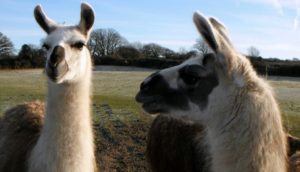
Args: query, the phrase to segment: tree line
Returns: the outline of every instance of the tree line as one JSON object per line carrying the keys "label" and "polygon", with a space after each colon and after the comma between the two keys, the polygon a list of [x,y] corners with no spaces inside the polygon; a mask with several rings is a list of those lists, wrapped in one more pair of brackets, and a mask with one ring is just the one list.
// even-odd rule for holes
{"label": "tree line", "polygon": [[[183,60],[195,55],[208,52],[208,47],[202,42],[197,40],[195,44],[192,49],[188,51],[183,49],[178,52],[172,50],[155,43],[151,43],[143,44],[139,42],[135,42],[131,43],[126,40],[120,33],[113,29],[109,28],[110,29],[97,29],[92,32],[90,39],[87,45],[95,62],[99,62],[103,58],[126,59],[141,59],[145,58],[160,59],[181,59]],[[23,45],[18,53],[15,53],[15,49],[13,44],[9,38],[0,32],[0,58],[1,59],[0,67],[6,66],[15,65],[14,68],[27,67],[31,64],[34,65],[31,67],[40,67],[44,60],[45,56],[43,49],[40,48],[40,45],[26,44]]]}
{"label": "tree line", "polygon": [[[135,42],[131,43],[118,32],[113,29],[109,28],[107,29],[97,29],[92,32],[87,47],[89,48],[95,65],[119,65],[134,66],[155,68],[160,69],[178,64],[187,59],[198,54],[206,54],[211,52],[210,49],[204,41],[200,38],[196,39],[193,47],[189,50],[181,49],[177,52],[155,43],[151,43],[143,44],[139,42]],[[0,68],[12,68],[16,69],[21,68],[40,68],[44,66],[45,62],[45,52],[40,45],[26,44],[23,45],[17,54],[13,44],[9,38],[0,32]],[[247,56],[250,60],[258,72],[262,74],[272,74],[288,76],[300,76],[300,63],[296,57],[291,61],[287,60],[271,59],[263,59],[260,55],[259,51],[256,47],[252,46],[248,48]]]}

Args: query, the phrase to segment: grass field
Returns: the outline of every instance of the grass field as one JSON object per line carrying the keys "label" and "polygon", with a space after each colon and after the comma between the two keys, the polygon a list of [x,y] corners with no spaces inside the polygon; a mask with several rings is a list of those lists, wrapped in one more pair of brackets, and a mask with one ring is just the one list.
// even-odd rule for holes
{"label": "grass field", "polygon": [[[134,97],[142,80],[151,73],[146,71],[132,72],[128,71],[124,72],[116,71],[95,71],[93,79],[93,102],[94,126],[96,133],[97,154],[101,157],[100,161],[104,164],[101,168],[106,171],[146,171],[145,157],[144,155],[146,134],[152,120],[152,117],[143,112],[138,104],[135,102]],[[44,100],[46,89],[46,78],[41,69],[37,70],[4,70],[0,71],[0,115],[10,107],[28,101],[32,101],[37,99]],[[269,82],[274,86],[277,99],[280,105],[286,128],[291,133],[300,137],[300,78],[281,78],[271,77]]]}

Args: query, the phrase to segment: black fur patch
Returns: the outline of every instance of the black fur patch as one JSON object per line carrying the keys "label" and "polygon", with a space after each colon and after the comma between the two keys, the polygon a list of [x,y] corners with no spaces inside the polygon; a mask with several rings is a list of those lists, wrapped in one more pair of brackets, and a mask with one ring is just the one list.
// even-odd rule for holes
{"label": "black fur patch", "polygon": [[218,80],[217,75],[215,72],[210,73],[206,76],[201,76],[201,70],[203,74],[205,69],[203,66],[197,65],[188,65],[179,70],[179,77],[185,82],[190,79],[187,78],[196,78],[194,82],[195,83],[186,83],[187,87],[186,88],[182,88],[184,93],[189,99],[189,100],[198,105],[201,109],[205,108],[208,102],[208,97],[209,95],[212,91],[218,84]]}
{"label": "black fur patch", "polygon": [[188,100],[185,94],[179,90],[174,89],[170,87],[168,83],[165,80],[160,74],[154,74],[151,78],[149,82],[141,84],[141,88],[139,93],[137,94],[136,99],[139,102],[144,103],[143,107],[146,111],[150,113],[167,112],[172,108],[173,109],[180,109],[187,110],[188,108]]}
{"label": "black fur patch", "polygon": [[205,76],[200,76],[201,70],[205,70],[204,66],[196,65],[187,65],[179,70],[179,79],[183,80],[186,84],[186,87],[175,89],[170,87],[168,83],[160,73],[154,73],[146,83],[142,83],[141,86],[140,92],[137,94],[136,99],[138,102],[143,103],[143,107],[146,111],[150,113],[167,112],[174,109],[185,110],[189,110],[189,102],[192,102],[198,105],[201,109],[205,108],[208,102],[208,96],[212,91],[218,84],[218,79],[216,73],[212,72]]}

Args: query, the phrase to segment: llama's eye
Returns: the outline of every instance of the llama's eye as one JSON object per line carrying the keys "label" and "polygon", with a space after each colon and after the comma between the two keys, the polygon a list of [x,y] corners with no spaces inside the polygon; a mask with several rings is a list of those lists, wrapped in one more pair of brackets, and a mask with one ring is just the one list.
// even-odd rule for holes
{"label": "llama's eye", "polygon": [[189,85],[194,85],[198,82],[200,78],[192,75],[185,74],[182,79],[183,79],[184,82]]}
{"label": "llama's eye", "polygon": [[85,44],[82,42],[77,42],[73,44],[72,43],[71,47],[74,48],[81,50]]}
{"label": "llama's eye", "polygon": [[203,77],[201,77],[202,75],[201,74],[204,70],[204,68],[198,65],[190,65],[188,66],[187,66],[183,68],[179,71],[180,75],[180,76],[184,82],[185,84],[190,85],[194,85],[198,83],[201,79]]}
{"label": "llama's eye", "polygon": [[49,50],[50,48],[50,46],[49,45],[44,43],[42,46],[43,49],[45,50]]}

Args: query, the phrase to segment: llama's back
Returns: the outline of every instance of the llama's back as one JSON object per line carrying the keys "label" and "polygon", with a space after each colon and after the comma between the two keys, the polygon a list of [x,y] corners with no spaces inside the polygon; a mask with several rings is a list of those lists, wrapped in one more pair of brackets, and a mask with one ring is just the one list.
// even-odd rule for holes
{"label": "llama's back", "polygon": [[18,105],[6,111],[0,123],[0,171],[11,172],[25,172],[27,167],[26,163],[27,163],[28,154],[30,153],[33,147],[36,143],[43,125],[45,111],[44,110],[44,104],[38,101],[28,103],[19,105]]}
{"label": "llama's back", "polygon": [[[188,123],[182,120],[177,119],[165,116],[159,115],[153,122],[149,131],[147,141],[147,159],[151,170],[156,172],[173,171],[191,171],[198,172],[205,171],[205,172],[209,171],[209,167],[210,163],[209,158],[209,153],[205,152],[208,150],[203,145],[201,148],[201,143],[204,143],[205,141],[203,137],[204,133],[202,127],[194,124]],[[300,152],[296,152],[300,150],[300,139],[296,137],[292,136],[288,134],[287,139],[289,151],[288,155],[289,157],[290,172],[300,172]]]}
{"label": "llama's back", "polygon": [[207,171],[206,167],[209,163],[206,162],[207,157],[209,156],[204,152],[208,150],[203,147],[199,146],[199,143],[196,144],[196,139],[198,138],[197,142],[201,141],[204,134],[203,127],[201,126],[185,122],[185,121],[161,115],[159,115],[153,122],[149,131],[147,141],[147,159],[149,163],[151,170],[156,172],[175,171],[192,171],[196,172]]}

